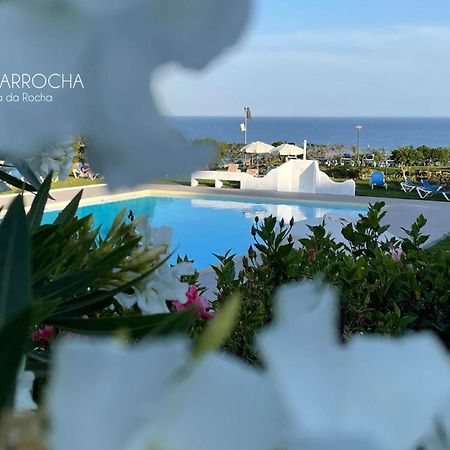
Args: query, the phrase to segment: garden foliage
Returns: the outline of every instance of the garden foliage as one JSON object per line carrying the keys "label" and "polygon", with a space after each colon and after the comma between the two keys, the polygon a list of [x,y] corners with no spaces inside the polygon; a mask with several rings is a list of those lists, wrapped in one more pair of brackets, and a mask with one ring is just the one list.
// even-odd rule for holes
{"label": "garden foliage", "polygon": [[100,234],[100,229],[93,227],[93,219],[91,215],[79,218],[77,212],[81,192],[71,201],[51,224],[42,224],[44,209],[48,199],[52,174],[50,173],[38,191],[29,211],[25,213],[22,195],[18,195],[8,210],[0,226],[0,339],[0,386],[0,410],[12,406],[17,372],[22,359],[26,355],[28,369],[45,378],[51,348],[46,341],[45,335],[50,329],[52,334],[69,333],[96,335],[109,335],[124,332],[129,338],[136,339],[149,334],[156,335],[187,331],[193,318],[191,310],[146,316],[136,311],[125,310],[119,305],[114,296],[129,289],[165,263],[167,258],[161,258],[164,249],[155,248],[153,252],[142,252],[140,244],[142,237],[136,232],[136,222],[125,223],[124,212],[118,215],[106,235]]}
{"label": "garden foliage", "polygon": [[399,336],[410,330],[430,329],[437,333],[445,344],[450,348],[450,253],[442,251],[430,251],[422,248],[429,238],[421,232],[427,221],[421,214],[402,239],[393,238],[389,241],[381,237],[390,227],[380,224],[385,214],[383,202],[370,205],[367,215],[360,215],[357,223],[349,223],[342,228],[345,243],[338,243],[328,234],[324,225],[310,226],[310,235],[297,241],[291,235],[292,223],[278,222],[273,216],[260,221],[256,219],[252,232],[254,243],[242,260],[242,268],[238,270],[237,264],[230,253],[218,257],[220,264],[214,267],[218,277],[219,300],[227,298],[232,292],[241,292],[243,303],[239,326],[227,344],[228,350],[253,362],[258,362],[258,354],[253,345],[254,333],[263,325],[272,320],[272,299],[274,291],[283,284],[301,280],[319,278],[336,289],[340,300],[341,336],[345,341],[355,334],[378,333]]}

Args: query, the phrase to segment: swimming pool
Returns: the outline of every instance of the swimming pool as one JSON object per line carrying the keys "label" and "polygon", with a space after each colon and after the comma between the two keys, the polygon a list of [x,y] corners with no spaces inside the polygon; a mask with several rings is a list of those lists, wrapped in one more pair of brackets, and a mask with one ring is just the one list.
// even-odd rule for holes
{"label": "swimming pool", "polygon": [[[368,209],[355,205],[345,205],[326,203],[316,203],[285,200],[250,199],[239,197],[199,196],[185,197],[154,195],[79,207],[78,213],[80,217],[90,214],[94,214],[94,226],[101,226],[102,233],[106,233],[116,215],[123,209],[132,210],[136,217],[142,214],[147,214],[153,227],[167,225],[173,227],[173,249],[182,256],[187,255],[194,260],[196,268],[204,268],[218,261],[211,253],[223,254],[229,249],[238,255],[244,254],[253,241],[250,232],[255,216],[263,217],[274,215],[279,219],[283,218],[288,222],[293,216],[295,221],[322,217],[325,213],[338,214],[354,217]],[[59,212],[45,212],[44,223],[53,222]]]}

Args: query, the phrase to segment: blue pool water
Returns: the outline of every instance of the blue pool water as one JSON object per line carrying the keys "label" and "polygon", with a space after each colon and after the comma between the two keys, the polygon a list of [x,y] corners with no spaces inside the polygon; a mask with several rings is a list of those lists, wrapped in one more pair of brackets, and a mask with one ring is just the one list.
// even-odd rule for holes
{"label": "blue pool water", "polygon": [[[264,217],[272,214],[287,221],[294,217],[295,221],[321,217],[326,213],[354,216],[367,210],[354,206],[319,203],[302,203],[285,200],[272,201],[264,199],[250,199],[209,196],[186,198],[187,197],[148,196],[139,198],[79,207],[79,217],[94,213],[94,226],[102,226],[102,233],[106,233],[116,215],[123,209],[132,210],[136,217],[142,214],[148,214],[152,226],[170,225],[174,230],[173,247],[180,256],[188,255],[190,259],[194,259],[197,268],[203,268],[218,262],[212,253],[223,254],[229,249],[238,255],[244,254],[253,241],[250,232],[255,216]],[[51,223],[56,217],[58,212],[47,212],[44,217],[44,223]]]}

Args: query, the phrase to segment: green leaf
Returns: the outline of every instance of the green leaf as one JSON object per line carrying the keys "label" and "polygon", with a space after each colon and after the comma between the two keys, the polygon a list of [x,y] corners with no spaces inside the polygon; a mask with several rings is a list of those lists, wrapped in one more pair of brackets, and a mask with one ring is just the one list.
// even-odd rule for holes
{"label": "green leaf", "polygon": [[[75,234],[82,231],[86,227],[90,225],[92,216],[90,213],[89,215],[83,217],[79,219],[76,215],[71,218],[68,217],[66,221],[62,224],[60,224],[56,234],[58,235],[57,239],[58,241],[61,237],[66,238],[70,238]],[[49,237],[52,238],[52,236]]]}
{"label": "green leaf", "polygon": [[59,225],[65,225],[69,223],[75,216],[84,190],[80,190],[78,193],[71,201],[61,212],[57,217],[54,222],[54,224]]}
{"label": "green leaf", "polygon": [[55,311],[52,311],[51,319],[69,318],[78,317],[86,314],[90,314],[102,310],[107,307],[113,302],[113,296],[122,290],[115,290],[113,291],[95,291],[86,295],[63,303],[59,302],[59,303]]}
{"label": "green leaf", "polygon": [[8,322],[5,326],[0,329],[0,387],[0,413],[5,409],[11,409],[14,404],[14,396],[16,385],[17,374],[22,360],[29,331],[30,319],[29,309],[25,309]]}
{"label": "green leaf", "polygon": [[1,170],[0,171],[0,180],[2,180],[8,184],[13,186],[21,190],[23,189],[30,192],[35,192],[38,190],[37,189],[28,183],[21,180]]}
{"label": "green leaf", "polygon": [[86,256],[90,253],[92,249],[96,247],[96,241],[98,237],[99,228],[94,230],[89,231],[83,238],[79,239],[77,247],[77,251],[75,255],[71,255],[72,260],[71,261],[71,267],[76,269],[79,267],[83,267],[83,263],[86,259]]}
{"label": "green leaf", "polygon": [[125,217],[126,213],[126,209],[122,209],[116,216],[114,220],[109,229],[105,239],[107,240],[112,237],[115,231],[119,228],[123,221]]}
{"label": "green leaf", "polygon": [[50,173],[47,177],[37,193],[34,199],[30,209],[27,216],[28,223],[31,234],[32,233],[37,230],[41,223],[48,197],[52,180],[52,174]]}
{"label": "green leaf", "polygon": [[58,306],[60,302],[59,300],[53,300],[49,301],[40,301],[38,302],[34,301],[31,305],[31,309],[30,326],[38,326],[53,313]]}
{"label": "green leaf", "polygon": [[205,330],[199,339],[193,351],[194,356],[198,357],[208,352],[216,350],[218,348],[226,342],[233,332],[238,321],[241,304],[241,300],[239,294],[234,294],[231,298],[226,301],[216,316],[208,322]]}
{"label": "green leaf", "polygon": [[54,281],[46,284],[43,286],[35,290],[34,296],[36,301],[45,301],[58,299],[65,300],[74,296],[75,294],[88,287],[104,273],[104,269],[93,269],[91,270],[85,270],[63,275]]}
{"label": "green leaf", "polygon": [[292,245],[288,244],[284,244],[286,245],[281,246],[278,251],[278,255],[277,255],[280,259],[285,258],[290,254],[292,249]]}
{"label": "green leaf", "polygon": [[141,238],[137,237],[130,240],[116,249],[112,251],[104,258],[95,262],[92,266],[96,268],[110,268],[115,266],[119,263],[135,249],[139,243]]}
{"label": "green leaf", "polygon": [[29,329],[29,323],[30,315],[29,306],[31,299],[31,279],[30,248],[27,225],[22,196],[18,195],[10,207],[0,227],[0,361],[0,411],[13,405],[14,396],[17,373],[22,357]]}
{"label": "green leaf", "polygon": [[5,326],[8,320],[13,318],[24,310],[29,303],[30,299],[30,257],[28,233],[24,209],[22,196],[18,195],[9,208],[0,228],[0,329]]}
{"label": "green leaf", "polygon": [[64,330],[71,331],[76,333],[94,335],[108,335],[123,330],[131,331],[133,337],[139,337],[147,335],[160,336],[177,333],[185,333],[191,325],[194,317],[194,313],[191,309],[183,311],[165,314],[127,316],[119,317],[113,317],[94,319],[50,319],[46,320],[47,324],[52,325]]}
{"label": "green leaf", "polygon": [[79,317],[79,316],[103,309],[111,304],[112,300],[111,300],[117,293],[122,292],[136,285],[136,283],[145,279],[155,270],[171,258],[172,254],[169,254],[168,256],[146,272],[133,279],[113,290],[107,291],[95,291],[81,297],[60,303],[55,313],[50,319],[60,319],[70,317]]}
{"label": "green leaf", "polygon": [[49,224],[44,224],[39,227],[33,235],[32,237],[33,241],[33,247],[37,244],[39,244],[45,242],[48,238],[53,237],[55,232],[59,229],[59,225]]}

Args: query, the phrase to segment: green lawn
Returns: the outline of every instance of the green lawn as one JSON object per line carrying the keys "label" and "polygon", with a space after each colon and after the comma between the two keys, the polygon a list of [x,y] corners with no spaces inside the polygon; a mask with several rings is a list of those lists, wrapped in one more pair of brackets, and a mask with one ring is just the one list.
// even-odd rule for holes
{"label": "green lawn", "polygon": [[52,189],[75,187],[99,184],[105,183],[105,180],[101,179],[96,179],[92,180],[87,178],[77,178],[70,176],[64,181],[62,181],[52,182]]}
{"label": "green lawn", "polygon": [[[85,178],[75,178],[71,176],[64,181],[52,182],[51,188],[56,189],[74,187],[79,187],[104,183],[105,181],[101,179],[97,179],[93,180]],[[14,187],[12,190],[5,192],[0,193],[0,195],[10,194],[13,193],[20,192],[20,190]]]}
{"label": "green lawn", "polygon": [[[380,187],[376,187],[372,190],[369,185],[368,181],[362,180],[356,180],[356,196],[368,196],[384,198],[418,199],[421,199],[416,191],[408,193],[404,192],[400,187],[400,183],[390,182],[388,184],[388,190]],[[435,195],[424,200],[442,201],[446,201],[442,195]]]}
{"label": "green lawn", "polygon": [[[418,199],[420,199],[416,191],[409,193],[404,192],[400,187],[400,183],[390,182],[388,184],[388,189],[381,188],[377,187],[372,190],[367,180],[356,180],[356,196],[367,196],[383,198]],[[158,180],[158,182],[164,184],[171,184],[190,185],[190,179],[183,177],[179,177],[175,178]],[[202,180],[200,183],[201,186],[214,187],[214,180]],[[446,201],[442,195],[436,195],[423,200]],[[223,186],[229,188],[238,187],[238,182],[225,182]],[[334,179],[334,181],[345,181],[340,179]]]}

